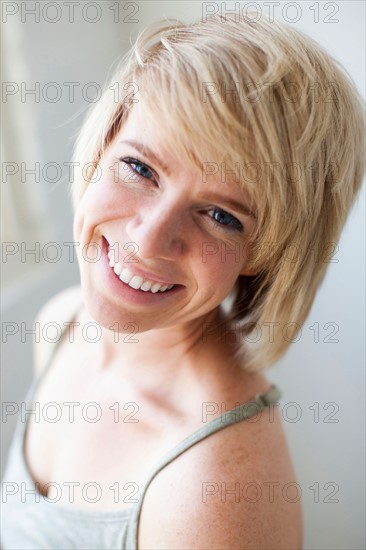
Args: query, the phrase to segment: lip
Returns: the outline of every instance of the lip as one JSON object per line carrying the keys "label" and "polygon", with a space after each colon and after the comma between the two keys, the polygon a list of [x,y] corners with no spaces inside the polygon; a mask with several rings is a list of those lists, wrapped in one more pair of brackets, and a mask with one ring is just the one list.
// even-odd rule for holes
{"label": "lip", "polygon": [[[112,287],[114,294],[117,294],[131,302],[144,304],[155,303],[159,301],[168,299],[184,288],[184,285],[176,284],[172,289],[161,292],[152,293],[148,291],[143,291],[139,289],[134,289],[120,279],[109,265],[108,250],[108,242],[103,236],[102,241],[102,248],[103,268],[108,282],[108,286]],[[157,282],[161,282],[155,276],[150,278]],[[140,271],[142,276],[148,279],[147,275]],[[134,274],[138,271],[134,269]],[[175,284],[173,283],[163,283],[166,284]]]}

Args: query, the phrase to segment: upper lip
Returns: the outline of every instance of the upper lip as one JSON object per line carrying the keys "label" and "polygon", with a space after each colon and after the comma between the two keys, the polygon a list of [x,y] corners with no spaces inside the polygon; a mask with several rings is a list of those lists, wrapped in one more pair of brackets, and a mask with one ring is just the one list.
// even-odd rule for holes
{"label": "upper lip", "polygon": [[[141,276],[144,280],[148,280],[159,283],[169,285],[173,284],[175,285],[179,284],[171,281],[168,281],[162,278],[160,275],[151,273],[152,272],[145,271],[141,269],[136,264],[140,264],[140,261],[127,263],[123,262],[119,257],[118,260],[122,265],[124,270],[126,268],[132,272],[134,276]],[[106,240],[109,247],[109,243],[107,239]]]}

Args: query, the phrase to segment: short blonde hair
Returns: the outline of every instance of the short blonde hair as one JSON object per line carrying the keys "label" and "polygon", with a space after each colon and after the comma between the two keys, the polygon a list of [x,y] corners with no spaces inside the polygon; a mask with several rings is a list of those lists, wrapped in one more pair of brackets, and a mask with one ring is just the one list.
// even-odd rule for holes
{"label": "short blonde hair", "polygon": [[[239,276],[231,296],[229,323],[239,331],[243,340],[237,351],[244,368],[253,371],[269,366],[284,354],[296,332],[303,325],[328,265],[326,260],[337,241],[361,185],[364,170],[363,121],[363,104],[354,84],[343,68],[313,40],[291,27],[262,17],[259,21],[226,19],[214,15],[204,22],[200,21],[189,25],[176,21],[164,21],[141,33],[133,47],[124,58],[110,85],[88,116],[77,141],[74,159],[82,167],[91,162],[95,168],[136,101],[141,100],[168,143],[174,143],[174,150],[202,171],[203,160],[235,172],[234,180],[248,191],[257,218],[248,261],[258,275],[251,277]],[[88,184],[80,170],[71,190],[74,206],[78,203]],[[273,338],[249,344],[259,327],[273,322]],[[116,84],[121,92],[116,101]],[[93,168],[89,173],[89,182],[93,175]],[[286,339],[282,336],[286,325]]]}

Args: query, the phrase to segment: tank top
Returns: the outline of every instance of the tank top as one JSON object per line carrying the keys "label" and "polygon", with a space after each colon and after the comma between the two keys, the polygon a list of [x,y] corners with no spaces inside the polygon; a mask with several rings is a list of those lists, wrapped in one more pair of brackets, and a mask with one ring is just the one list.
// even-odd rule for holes
{"label": "tank top", "polygon": [[[266,394],[257,394],[252,401],[239,405],[208,422],[183,440],[158,461],[150,471],[140,489],[140,499],[128,509],[99,510],[85,509],[62,505],[42,495],[38,490],[25,461],[24,447],[28,418],[24,422],[19,414],[9,452],[1,487],[2,526],[1,533],[1,550],[76,549],[137,550],[139,519],[144,497],[151,482],[159,472],[176,458],[197,443],[218,431],[235,423],[249,418],[270,405],[278,402],[282,392],[274,384]],[[42,372],[34,378],[25,398],[26,411],[32,409],[34,393],[51,364],[55,353],[66,331],[67,326],[54,347]]]}

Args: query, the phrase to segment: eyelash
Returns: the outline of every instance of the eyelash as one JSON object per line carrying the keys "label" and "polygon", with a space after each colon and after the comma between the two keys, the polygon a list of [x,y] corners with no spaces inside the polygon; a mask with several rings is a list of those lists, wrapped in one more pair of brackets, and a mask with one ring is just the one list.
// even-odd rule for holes
{"label": "eyelash", "polygon": [[147,165],[136,159],[130,157],[126,157],[126,158],[119,159],[124,163],[128,165],[135,175],[136,175],[140,178],[147,179],[151,181],[151,178],[144,176],[141,174],[134,168],[131,166],[135,165],[139,167],[147,168],[148,170],[151,174],[151,176],[153,176],[153,172]]}
{"label": "eyelash", "polygon": [[[220,208],[215,207],[208,211],[211,212],[217,212],[222,215],[229,216],[230,220],[230,224],[224,224],[220,223],[212,217],[210,215],[210,220],[214,227],[226,231],[232,231],[243,232],[244,228],[240,221],[229,213],[224,210]],[[134,158],[128,157],[119,159],[124,163],[129,166],[133,173],[140,179],[146,180],[153,181],[152,178],[145,175],[140,174],[133,166],[140,167],[147,169],[153,178],[153,171],[149,167],[149,166]]]}

